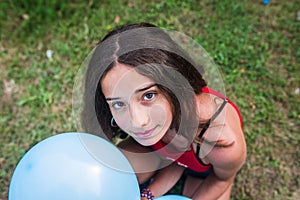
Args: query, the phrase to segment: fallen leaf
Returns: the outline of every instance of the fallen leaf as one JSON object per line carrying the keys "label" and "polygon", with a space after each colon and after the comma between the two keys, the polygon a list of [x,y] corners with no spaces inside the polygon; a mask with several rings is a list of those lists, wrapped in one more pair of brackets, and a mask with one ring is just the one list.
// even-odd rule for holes
{"label": "fallen leaf", "polygon": [[29,15],[27,14],[22,14],[22,18],[25,20],[28,20],[29,19]]}
{"label": "fallen leaf", "polygon": [[252,102],[249,103],[249,104],[252,109],[256,109],[256,105]]}
{"label": "fallen leaf", "polygon": [[120,23],[120,17],[118,16],[116,16],[114,21],[116,22],[114,23]]}

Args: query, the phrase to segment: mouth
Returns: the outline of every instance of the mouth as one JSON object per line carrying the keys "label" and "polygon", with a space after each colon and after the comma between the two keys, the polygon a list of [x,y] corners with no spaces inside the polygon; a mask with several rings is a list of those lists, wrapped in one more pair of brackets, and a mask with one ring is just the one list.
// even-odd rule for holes
{"label": "mouth", "polygon": [[133,132],[134,135],[139,138],[147,138],[151,136],[153,132],[156,128],[155,126],[154,128],[147,130],[143,132]]}

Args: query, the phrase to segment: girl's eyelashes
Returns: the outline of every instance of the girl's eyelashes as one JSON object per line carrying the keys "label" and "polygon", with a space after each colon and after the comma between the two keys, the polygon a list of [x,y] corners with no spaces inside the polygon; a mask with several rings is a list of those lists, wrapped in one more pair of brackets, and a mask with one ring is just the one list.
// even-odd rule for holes
{"label": "girl's eyelashes", "polygon": [[111,104],[111,108],[112,107],[116,110],[118,110],[124,107],[126,105],[122,102],[114,102]]}
{"label": "girl's eyelashes", "polygon": [[[139,97],[141,98],[141,102],[139,103],[145,102],[143,103],[148,103],[149,101],[149,103],[156,99],[158,95],[158,92],[156,91],[148,91],[141,95],[143,96]],[[125,108],[127,103],[122,101],[112,101],[114,102],[109,102],[111,108],[115,110],[120,110]],[[135,98],[139,98],[138,96]],[[135,100],[139,101],[138,99]],[[133,103],[132,101],[131,103]]]}
{"label": "girl's eyelashes", "polygon": [[148,92],[143,95],[143,100],[146,101],[151,101],[155,99],[157,95],[157,92],[151,91],[152,92]]}

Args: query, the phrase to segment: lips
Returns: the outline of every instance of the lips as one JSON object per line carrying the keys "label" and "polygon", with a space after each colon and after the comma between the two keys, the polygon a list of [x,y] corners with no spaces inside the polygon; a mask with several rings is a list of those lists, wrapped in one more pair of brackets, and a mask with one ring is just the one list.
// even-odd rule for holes
{"label": "lips", "polygon": [[141,138],[147,138],[152,135],[153,131],[157,128],[155,127],[153,128],[143,132],[133,132],[134,135],[136,135],[136,137]]}

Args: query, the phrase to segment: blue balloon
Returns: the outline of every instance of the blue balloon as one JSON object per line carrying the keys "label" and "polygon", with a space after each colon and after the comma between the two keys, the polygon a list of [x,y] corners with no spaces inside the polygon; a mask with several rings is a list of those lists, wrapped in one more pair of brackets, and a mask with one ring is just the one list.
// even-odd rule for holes
{"label": "blue balloon", "polygon": [[193,200],[189,198],[184,196],[176,195],[164,195],[166,196],[161,196],[154,199],[157,200]]}
{"label": "blue balloon", "polygon": [[112,200],[116,199],[129,200],[139,200],[140,198],[138,182],[131,166],[126,158],[117,147],[105,140],[97,136],[84,133],[63,133],[48,138],[42,141],[30,149],[19,162],[13,174],[9,189],[9,200]]}

